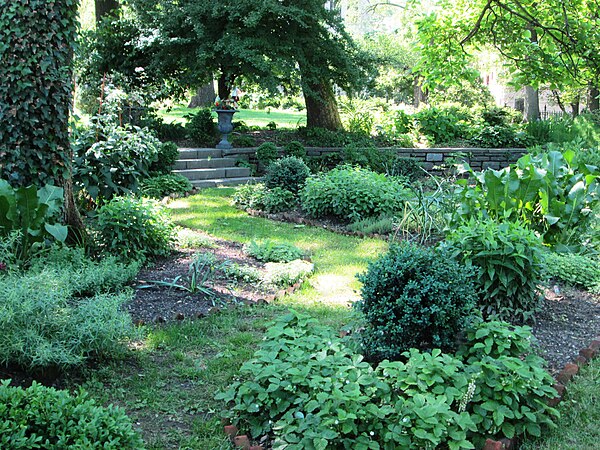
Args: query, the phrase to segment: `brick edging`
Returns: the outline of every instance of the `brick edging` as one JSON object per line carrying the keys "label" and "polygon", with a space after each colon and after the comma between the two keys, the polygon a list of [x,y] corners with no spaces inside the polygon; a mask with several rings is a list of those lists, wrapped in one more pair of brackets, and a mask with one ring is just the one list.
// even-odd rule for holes
{"label": "brick edging", "polygon": [[[572,363],[567,363],[563,369],[556,375],[556,383],[554,386],[558,393],[557,397],[548,400],[548,405],[554,407],[560,403],[566,392],[566,383],[570,382],[582,366],[590,362],[593,358],[597,356],[600,350],[600,335],[592,340],[588,347],[581,349],[578,355]],[[224,426],[223,430],[226,435],[228,435],[232,443],[236,448],[240,448],[246,450],[265,450],[262,445],[251,446],[250,438],[246,434],[240,435],[237,427],[233,425],[226,419],[221,422]],[[482,450],[513,450],[517,448],[519,438],[515,437],[511,439],[503,438],[499,440],[487,439]]]}

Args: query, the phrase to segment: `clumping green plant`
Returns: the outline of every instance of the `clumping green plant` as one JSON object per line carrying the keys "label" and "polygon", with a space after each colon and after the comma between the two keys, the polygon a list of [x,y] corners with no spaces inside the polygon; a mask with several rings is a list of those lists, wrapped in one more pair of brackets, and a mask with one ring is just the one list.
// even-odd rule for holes
{"label": "clumping green plant", "polygon": [[244,209],[248,208],[252,209],[261,210],[265,210],[265,197],[267,189],[264,183],[257,183],[255,184],[248,184],[240,186],[237,188],[233,196],[233,204],[238,207]]}
{"label": "clumping green plant", "polygon": [[396,227],[396,220],[394,217],[384,216],[373,218],[369,217],[350,224],[346,228],[350,231],[355,232],[359,232],[367,234],[387,234],[393,232]]}
{"label": "clumping green plant", "polygon": [[0,278],[0,296],[3,300],[0,304],[0,364],[11,364],[34,370],[56,367],[65,368],[81,365],[91,358],[109,358],[120,357],[125,351],[124,342],[134,333],[130,316],[122,311],[120,306],[130,298],[125,294],[101,294],[84,298],[75,297],[78,286],[72,279],[70,272],[49,267],[43,270],[22,274],[10,274]]}
{"label": "clumping green plant", "polygon": [[402,185],[395,179],[365,169],[342,167],[308,178],[304,187],[300,194],[302,208],[310,215],[314,217],[323,217],[332,216],[336,218],[353,222],[369,217],[378,217],[382,215],[392,215],[401,209],[408,194]]}
{"label": "clumping green plant", "polygon": [[302,143],[298,141],[291,141],[284,146],[284,156],[293,156],[299,158],[303,160],[307,157],[307,153],[306,149]]}
{"label": "clumping green plant", "polygon": [[189,137],[193,140],[196,145],[205,146],[214,146],[217,141],[217,126],[213,119],[212,112],[209,108],[202,108],[197,113],[187,116],[188,121],[185,127]]}
{"label": "clumping green plant", "polygon": [[395,155],[394,150],[378,148],[372,145],[368,146],[360,146],[356,144],[349,144],[344,147],[341,154],[343,162],[351,166],[358,166],[379,173],[386,173],[389,162],[394,159]]}
{"label": "clumping green plant", "polygon": [[294,260],[303,258],[304,252],[292,244],[284,242],[276,242],[267,240],[260,243],[253,241],[246,247],[246,252],[251,256],[263,262],[289,262]]}
{"label": "clumping green plant", "polygon": [[586,289],[595,293],[600,293],[600,262],[597,257],[595,258],[583,255],[566,253],[566,254],[547,252],[543,258],[543,264],[544,274],[549,277],[565,282],[572,285],[582,286]]}
{"label": "clumping green plant", "polygon": [[179,157],[179,150],[177,146],[174,142],[164,142],[159,148],[157,156],[157,160],[150,166],[150,174],[166,174],[170,173],[176,162]]}
{"label": "clumping green plant", "polygon": [[412,181],[417,180],[424,177],[426,174],[422,162],[415,158],[396,156],[387,167],[386,173],[391,176],[396,176],[405,177]]}
{"label": "clumping green plant", "polygon": [[530,355],[508,356],[506,351],[496,359],[486,355],[481,361],[452,356],[435,349],[430,353],[413,349],[402,354],[403,361],[382,361],[375,369],[352,349],[347,338],[342,339],[335,330],[319,325],[317,319],[293,311],[267,325],[266,336],[253,358],[241,366],[239,379],[216,398],[225,401],[228,407],[224,415],[255,437],[271,435],[274,448],[350,448],[364,450],[376,448],[448,448],[452,450],[481,448],[487,437],[511,437],[527,434],[539,435],[543,426],[552,426],[556,411],[546,405],[547,400],[555,396],[552,377],[542,369],[541,359]]}
{"label": "clumping green plant", "polygon": [[226,276],[242,282],[249,283],[258,283],[262,282],[262,275],[260,271],[256,268],[251,266],[232,263],[224,266],[224,271]]}
{"label": "clumping green plant", "polygon": [[452,350],[458,346],[457,339],[473,318],[477,297],[473,277],[469,268],[458,264],[442,251],[410,244],[392,245],[390,251],[369,265],[367,272],[358,277],[362,284],[361,299],[353,305],[364,320],[365,326],[359,337],[362,350],[370,359],[377,360],[388,358],[397,359],[410,348],[430,349],[437,348]]}
{"label": "clumping green plant", "polygon": [[140,259],[146,257],[164,256],[170,253],[175,239],[175,228],[166,210],[156,201],[131,197],[116,197],[98,209],[91,225],[99,248],[103,253],[120,256],[126,259]]}
{"label": "clumping green plant", "polygon": [[216,248],[217,246],[213,239],[207,236],[198,233],[193,230],[186,228],[181,228],[177,230],[177,245],[181,248]]}
{"label": "clumping green plant", "polygon": [[182,195],[194,188],[188,178],[178,174],[169,173],[148,178],[141,181],[139,189],[139,192],[142,196],[155,199],[161,199],[171,194]]}
{"label": "clumping green plant", "polygon": [[266,283],[278,287],[285,287],[290,286],[306,278],[314,269],[314,265],[310,262],[298,259],[288,262],[280,262],[282,263],[272,262],[266,263],[265,268],[266,273],[263,279]]}
{"label": "clumping green plant", "polygon": [[144,450],[143,440],[133,428],[131,421],[123,409],[110,405],[106,407],[99,406],[82,390],[75,394],[43,386],[35,382],[26,389],[10,386],[10,380],[5,380],[0,383],[0,421],[0,447],[6,449],[55,449],[78,448],[114,450]]}
{"label": "clumping green plant", "polygon": [[310,170],[303,160],[294,156],[289,156],[277,160],[270,163],[266,170],[265,179],[266,186],[271,189],[278,187],[293,192],[299,192],[304,185],[306,180],[310,175]]}
{"label": "clumping green plant", "polygon": [[265,142],[258,147],[256,151],[256,156],[259,162],[265,166],[268,166],[269,164],[277,159],[279,155],[278,150],[275,144],[269,142]]}
{"label": "clumping green plant", "polygon": [[479,290],[479,306],[485,316],[493,315],[506,320],[522,322],[530,320],[540,305],[540,297],[537,287],[541,280],[542,245],[540,240],[533,232],[514,222],[497,223],[491,220],[472,220],[468,223],[460,226],[449,234],[445,245],[453,256],[466,264],[472,265],[481,270],[476,271]]}
{"label": "clumping green plant", "polygon": [[275,213],[284,211],[288,211],[295,208],[298,204],[298,199],[296,195],[290,191],[279,187],[275,187],[265,191],[263,199],[264,206],[264,210],[269,213]]}

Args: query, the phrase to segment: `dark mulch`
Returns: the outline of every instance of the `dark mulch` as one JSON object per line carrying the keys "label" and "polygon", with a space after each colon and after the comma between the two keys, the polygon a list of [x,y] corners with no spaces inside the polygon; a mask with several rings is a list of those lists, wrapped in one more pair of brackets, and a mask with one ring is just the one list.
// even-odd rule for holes
{"label": "dark mulch", "polygon": [[[206,316],[211,308],[246,303],[255,303],[276,292],[272,288],[263,284],[238,282],[230,280],[222,270],[217,270],[205,286],[210,290],[211,295],[201,292],[191,293],[173,287],[152,285],[151,281],[160,281],[171,282],[181,275],[178,284],[186,284],[185,280],[190,264],[197,253],[211,253],[217,258],[217,265],[226,261],[241,265],[252,266],[262,271],[265,265],[244,253],[242,244],[212,238],[216,248],[181,249],[174,255],[156,262],[153,266],[142,270],[136,280],[136,291],[134,299],[125,306],[135,323],[167,322],[175,320],[192,319]],[[138,288],[147,285],[153,286],[148,288]]]}
{"label": "dark mulch", "polygon": [[600,335],[600,297],[575,288],[557,285],[544,290],[545,299],[542,310],[537,314],[535,323],[533,327],[533,332],[541,348],[541,352],[549,364],[550,371],[554,373],[563,368],[565,364],[577,357],[579,350],[588,346],[593,339]]}

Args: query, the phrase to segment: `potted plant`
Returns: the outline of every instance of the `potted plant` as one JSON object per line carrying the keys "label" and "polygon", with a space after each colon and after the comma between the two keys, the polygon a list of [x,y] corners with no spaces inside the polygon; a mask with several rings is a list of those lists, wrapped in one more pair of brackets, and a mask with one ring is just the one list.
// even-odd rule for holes
{"label": "potted plant", "polygon": [[234,99],[222,100],[218,96],[215,100],[215,110],[218,116],[218,129],[222,136],[221,140],[216,147],[218,149],[231,149],[232,145],[228,140],[228,136],[233,130],[232,118],[237,111],[238,105]]}

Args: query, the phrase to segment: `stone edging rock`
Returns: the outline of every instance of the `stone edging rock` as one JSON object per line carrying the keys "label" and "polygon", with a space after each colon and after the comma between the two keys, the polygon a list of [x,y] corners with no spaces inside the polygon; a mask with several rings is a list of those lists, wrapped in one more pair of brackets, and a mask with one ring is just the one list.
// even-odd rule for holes
{"label": "stone edging rock", "polygon": [[[581,367],[590,362],[593,358],[597,356],[600,349],[600,335],[591,342],[589,346],[581,350],[572,363],[567,363],[563,369],[556,376],[556,383],[554,386],[558,393],[557,397],[549,400],[548,405],[554,407],[560,403],[564,396],[567,390],[565,385],[576,375]],[[264,450],[264,447],[260,445],[252,446],[248,435],[240,435],[237,427],[224,420],[224,433],[228,435],[233,445],[244,450]],[[517,447],[517,438],[510,439],[504,438],[497,441],[492,439],[487,439],[482,450],[515,450]]]}

